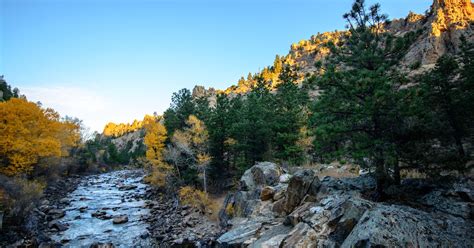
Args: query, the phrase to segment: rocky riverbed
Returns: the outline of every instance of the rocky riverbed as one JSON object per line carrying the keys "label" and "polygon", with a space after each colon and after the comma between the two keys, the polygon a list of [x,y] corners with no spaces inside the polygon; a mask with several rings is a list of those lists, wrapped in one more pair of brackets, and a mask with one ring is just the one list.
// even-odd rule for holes
{"label": "rocky riverbed", "polygon": [[123,170],[97,175],[87,176],[82,179],[76,189],[57,202],[50,204],[46,199],[36,212],[44,218],[43,233],[52,240],[43,243],[39,246],[60,245],[64,247],[88,247],[106,244],[112,244],[116,247],[151,247],[152,243],[147,230],[148,225],[145,220],[149,214],[149,210],[145,205],[145,195],[148,189],[147,185],[143,183],[143,172],[139,170]]}
{"label": "rocky riverbed", "polygon": [[207,217],[195,209],[188,206],[181,206],[174,193],[165,193],[154,190],[143,181],[144,175],[143,170],[120,170],[103,174],[68,178],[51,185],[45,192],[45,198],[31,215],[29,222],[30,235],[10,246],[11,247],[150,247],[192,246],[209,247],[214,246],[220,230],[217,222],[210,221]]}
{"label": "rocky riverbed", "polygon": [[370,201],[370,193],[374,192],[375,182],[369,175],[351,178],[318,177],[318,170],[300,169],[290,175],[284,169],[273,163],[265,162],[256,165],[245,172],[240,181],[238,191],[228,194],[219,215],[219,223],[209,220],[209,213],[202,213],[192,207],[180,205],[175,193],[156,191],[143,182],[144,173],[140,170],[123,170],[97,175],[69,178],[50,187],[46,192],[47,197],[30,218],[30,225],[34,226],[33,238],[20,241],[11,247],[209,247],[432,247],[471,247],[474,240],[474,181],[470,177],[446,183],[435,183],[422,180],[405,180],[402,185],[388,189],[391,201],[381,202]]}

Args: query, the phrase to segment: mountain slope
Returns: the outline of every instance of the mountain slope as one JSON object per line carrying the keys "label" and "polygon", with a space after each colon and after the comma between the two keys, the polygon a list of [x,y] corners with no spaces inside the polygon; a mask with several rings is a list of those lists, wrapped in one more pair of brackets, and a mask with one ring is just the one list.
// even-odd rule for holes
{"label": "mountain slope", "polygon": [[[474,4],[469,0],[434,0],[432,5],[425,15],[411,13],[405,18],[395,19],[385,27],[386,31],[391,33],[397,37],[413,36],[412,44],[407,51],[405,56],[402,60],[401,64],[404,71],[416,74],[427,69],[433,68],[438,58],[445,54],[454,54],[459,53],[462,35],[469,41],[474,41]],[[244,93],[250,90],[252,86],[256,84],[256,77],[261,76],[268,83],[270,88],[274,88],[279,82],[278,78],[282,67],[289,66],[297,72],[301,83],[306,76],[318,72],[318,68],[315,64],[325,59],[330,52],[325,46],[328,42],[339,43],[346,31],[335,31],[314,35],[308,40],[303,40],[292,45],[288,54],[282,57],[276,57],[274,64],[253,75],[249,74],[247,78],[242,77],[237,84],[223,91],[228,94],[235,94]]]}

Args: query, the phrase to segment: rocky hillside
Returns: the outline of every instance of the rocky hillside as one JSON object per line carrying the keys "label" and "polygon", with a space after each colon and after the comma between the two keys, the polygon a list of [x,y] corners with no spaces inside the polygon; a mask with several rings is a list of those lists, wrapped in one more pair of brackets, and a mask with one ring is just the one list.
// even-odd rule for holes
{"label": "rocky hillside", "polygon": [[[381,203],[370,201],[367,197],[375,188],[375,181],[369,176],[349,178],[318,177],[318,172],[308,169],[297,170],[292,176],[275,164],[266,162],[256,165],[245,172],[240,181],[240,190],[233,194],[228,195],[220,215],[222,226],[229,230],[216,240],[223,247],[471,247],[474,236],[472,232],[474,225],[473,216],[474,182],[470,180],[442,186],[419,180],[407,180],[399,187],[393,187],[390,193],[396,201]],[[412,191],[408,199],[402,197],[407,197],[403,192]]]}
{"label": "rocky hillside", "polygon": [[[395,19],[385,27],[386,31],[391,33],[397,37],[410,37],[412,43],[402,61],[402,70],[412,74],[416,74],[427,69],[433,68],[435,63],[439,57],[445,54],[455,54],[459,52],[461,41],[461,36],[465,36],[468,41],[474,41],[474,4],[469,0],[434,0],[430,9],[424,14],[419,14],[411,13],[405,18]],[[277,57],[273,66],[269,66],[262,71],[254,75],[262,76],[265,80],[269,82],[270,87],[274,87],[279,83],[278,76],[281,71],[279,68],[283,66],[290,66],[295,69],[298,74],[300,83],[307,76],[318,72],[319,68],[315,64],[323,61],[330,52],[325,45],[329,42],[337,43],[340,42],[346,32],[344,31],[336,31],[318,34],[313,36],[308,40],[303,40],[292,45],[288,54],[282,57]],[[250,89],[256,82],[250,75],[247,79],[242,78],[237,85],[227,88],[224,92],[228,94],[244,93]]]}

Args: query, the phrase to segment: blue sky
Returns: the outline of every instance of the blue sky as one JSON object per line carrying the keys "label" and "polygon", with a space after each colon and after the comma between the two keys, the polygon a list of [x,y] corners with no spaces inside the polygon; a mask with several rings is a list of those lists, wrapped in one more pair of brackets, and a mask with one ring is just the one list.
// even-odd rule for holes
{"label": "blue sky", "polygon": [[[11,85],[19,88],[31,101],[41,101],[44,106],[56,108],[61,114],[79,117],[94,130],[101,130],[107,121],[126,122],[143,117],[146,113],[163,112],[169,105],[172,93],[182,88],[192,88],[195,84],[222,89],[235,83],[241,75],[256,71],[272,63],[276,54],[285,55],[292,44],[319,32],[345,29],[341,15],[351,7],[352,0],[146,0],[0,0],[0,72]],[[410,10],[422,14],[432,3],[428,0],[381,0],[382,10],[392,18],[405,17]]]}

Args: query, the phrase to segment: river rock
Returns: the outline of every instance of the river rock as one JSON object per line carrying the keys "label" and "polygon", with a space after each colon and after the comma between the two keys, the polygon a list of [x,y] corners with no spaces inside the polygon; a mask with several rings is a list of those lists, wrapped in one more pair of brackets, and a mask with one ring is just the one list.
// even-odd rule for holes
{"label": "river rock", "polygon": [[63,223],[57,220],[54,220],[48,223],[48,227],[51,229],[56,229],[58,231],[64,231],[68,229],[67,225],[66,225]]}
{"label": "river rock", "polygon": [[49,219],[53,219],[52,220],[61,218],[65,216],[65,211],[60,209],[51,209],[47,212]]}
{"label": "river rock", "polygon": [[107,213],[106,212],[101,210],[98,210],[92,213],[91,214],[92,217],[99,218],[105,216]]}
{"label": "river rock", "polygon": [[127,191],[128,190],[136,189],[138,187],[135,185],[121,185],[123,186],[119,186],[119,190]]}
{"label": "river rock", "polygon": [[91,248],[114,248],[115,246],[111,243],[105,243],[95,242],[97,243],[93,243],[90,247]]}
{"label": "river rock", "polygon": [[113,224],[122,224],[128,222],[128,216],[124,215],[120,216],[118,216],[113,218]]}

